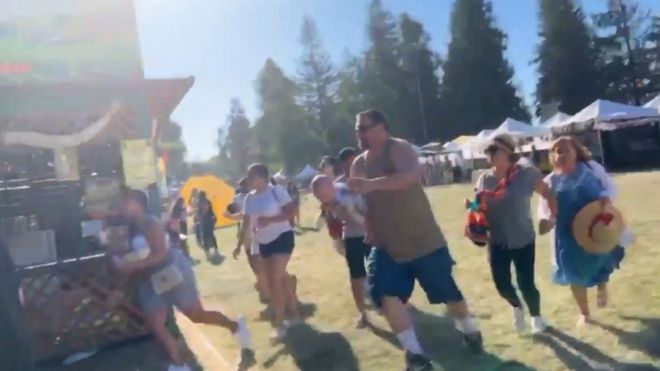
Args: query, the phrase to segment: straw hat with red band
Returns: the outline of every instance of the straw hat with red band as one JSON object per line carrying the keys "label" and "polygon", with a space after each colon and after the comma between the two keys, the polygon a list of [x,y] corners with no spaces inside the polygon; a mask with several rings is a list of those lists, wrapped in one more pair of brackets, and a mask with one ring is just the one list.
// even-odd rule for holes
{"label": "straw hat with red band", "polygon": [[598,201],[594,201],[581,209],[575,217],[572,227],[574,236],[578,244],[587,252],[593,254],[604,254],[608,253],[618,245],[625,227],[622,215],[615,207],[608,207],[606,211],[603,211],[602,204]]}

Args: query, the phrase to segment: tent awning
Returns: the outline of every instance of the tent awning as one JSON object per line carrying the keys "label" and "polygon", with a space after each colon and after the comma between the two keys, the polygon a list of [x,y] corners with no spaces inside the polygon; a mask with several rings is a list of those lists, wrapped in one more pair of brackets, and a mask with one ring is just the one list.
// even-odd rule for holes
{"label": "tent awning", "polygon": [[559,125],[550,129],[555,134],[559,134],[579,132],[589,130],[614,130],[618,128],[633,126],[644,125],[648,123],[660,121],[660,113],[650,108],[635,106],[603,100],[597,100],[576,114]]}

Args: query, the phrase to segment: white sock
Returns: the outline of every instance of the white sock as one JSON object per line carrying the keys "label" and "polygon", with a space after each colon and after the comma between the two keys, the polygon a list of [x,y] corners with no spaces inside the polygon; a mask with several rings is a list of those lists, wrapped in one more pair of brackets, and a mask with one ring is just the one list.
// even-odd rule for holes
{"label": "white sock", "polygon": [[410,326],[410,328],[396,335],[397,338],[405,350],[406,350],[414,354],[423,354],[423,351],[419,342],[416,335],[414,328]]}
{"label": "white sock", "polygon": [[238,340],[241,349],[252,349],[252,345],[251,338],[249,331],[246,324],[245,318],[241,317],[237,319],[238,325],[238,329],[235,334]]}
{"label": "white sock", "polygon": [[458,330],[466,334],[469,334],[479,332],[479,327],[477,322],[475,318],[469,315],[464,318],[465,319],[460,319],[456,320],[458,325],[459,325]]}

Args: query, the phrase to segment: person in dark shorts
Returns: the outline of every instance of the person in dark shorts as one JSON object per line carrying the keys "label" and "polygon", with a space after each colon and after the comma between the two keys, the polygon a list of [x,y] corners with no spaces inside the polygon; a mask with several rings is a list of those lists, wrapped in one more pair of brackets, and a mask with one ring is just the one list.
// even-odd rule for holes
{"label": "person in dark shorts", "polygon": [[347,186],[351,191],[364,195],[367,207],[365,226],[366,241],[376,247],[371,252],[368,265],[368,279],[372,298],[375,305],[379,306],[406,352],[407,370],[431,370],[435,367],[425,355],[417,338],[410,315],[404,303],[411,297],[416,280],[425,291],[430,302],[434,304],[447,303],[449,315],[453,316],[467,346],[475,352],[481,352],[483,341],[476,320],[470,315],[467,304],[452,275],[453,260],[447,247],[447,242],[435,219],[428,199],[422,187],[418,157],[411,144],[401,139],[390,137],[385,115],[375,109],[357,114],[355,127],[360,145],[365,151],[354,160]]}
{"label": "person in dark shorts", "polygon": [[289,221],[294,212],[294,207],[291,199],[283,187],[269,184],[269,172],[266,166],[262,164],[254,164],[249,167],[247,177],[252,189],[245,199],[243,228],[251,228],[254,232],[254,237],[258,245],[266,275],[266,280],[269,286],[271,304],[275,313],[274,325],[276,330],[270,340],[275,343],[284,341],[291,323],[285,320],[286,308],[290,310],[294,318],[294,322],[300,319],[297,297],[295,291],[295,279],[287,273],[287,266],[294,248],[294,233]]}
{"label": "person in dark shorts", "polygon": [[365,264],[371,248],[364,241],[365,235],[363,225],[366,212],[366,205],[361,197],[350,192],[345,183],[333,183],[331,178],[320,174],[312,180],[312,189],[314,194],[320,202],[342,221],[342,233],[345,249],[345,257],[347,262],[352,292],[355,303],[360,314],[356,328],[366,328],[369,324],[365,303],[365,287],[366,271]]}
{"label": "person in dark shorts", "polygon": [[188,231],[187,222],[187,213],[183,198],[179,197],[174,203],[170,212],[170,219],[167,226],[167,231],[169,236],[170,242],[172,245],[180,248],[186,257],[192,260],[187,242]]}

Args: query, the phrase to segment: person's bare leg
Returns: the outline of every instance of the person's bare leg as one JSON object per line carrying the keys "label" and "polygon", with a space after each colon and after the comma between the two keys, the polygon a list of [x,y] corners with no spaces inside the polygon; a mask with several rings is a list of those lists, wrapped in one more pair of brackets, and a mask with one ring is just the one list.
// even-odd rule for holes
{"label": "person's bare leg", "polygon": [[157,340],[165,350],[171,362],[175,364],[180,365],[184,363],[180,351],[178,343],[165,326],[168,314],[167,308],[151,314],[147,315],[145,319],[148,327]]}
{"label": "person's bare leg", "polygon": [[604,308],[606,307],[608,303],[608,299],[607,282],[603,282],[598,285],[597,290],[597,307],[600,308]]}
{"label": "person's bare leg", "polygon": [[384,296],[381,300],[381,311],[404,349],[408,352],[420,355],[424,353],[418,340],[412,321],[410,314],[405,304],[398,297]]}
{"label": "person's bare leg", "polygon": [[235,333],[238,329],[238,323],[230,319],[223,313],[219,311],[207,310],[203,307],[202,303],[199,300],[185,307],[180,308],[181,312],[189,318],[189,319],[195,323],[201,323],[211,325],[220,326],[227,329],[232,333]]}
{"label": "person's bare leg", "polygon": [[267,274],[265,265],[264,260],[261,256],[256,255],[252,257],[256,276],[257,283],[257,287],[262,298],[268,302],[271,298],[271,294]]}
{"label": "person's bare leg", "polygon": [[286,290],[287,297],[286,304],[288,309],[290,310],[294,320],[297,321],[301,320],[301,316],[299,308],[299,300],[297,296],[296,289],[296,285],[297,285],[295,277],[287,273],[285,278],[284,283]]}
{"label": "person's bare leg", "polygon": [[277,255],[264,259],[271,297],[271,304],[275,313],[274,325],[277,329],[282,328],[285,319],[286,301],[286,289],[284,281],[286,277],[286,264],[288,261],[289,256],[285,255],[286,259],[282,259],[280,256]]}
{"label": "person's bare leg", "polygon": [[579,309],[580,315],[578,322],[579,325],[591,322],[590,321],[590,313],[588,301],[587,290],[586,288],[581,286],[571,285],[571,290],[576,303]]}
{"label": "person's bare leg", "polygon": [[360,278],[358,279],[351,279],[350,281],[353,298],[356,306],[361,315],[366,316],[365,293],[365,278]]}

